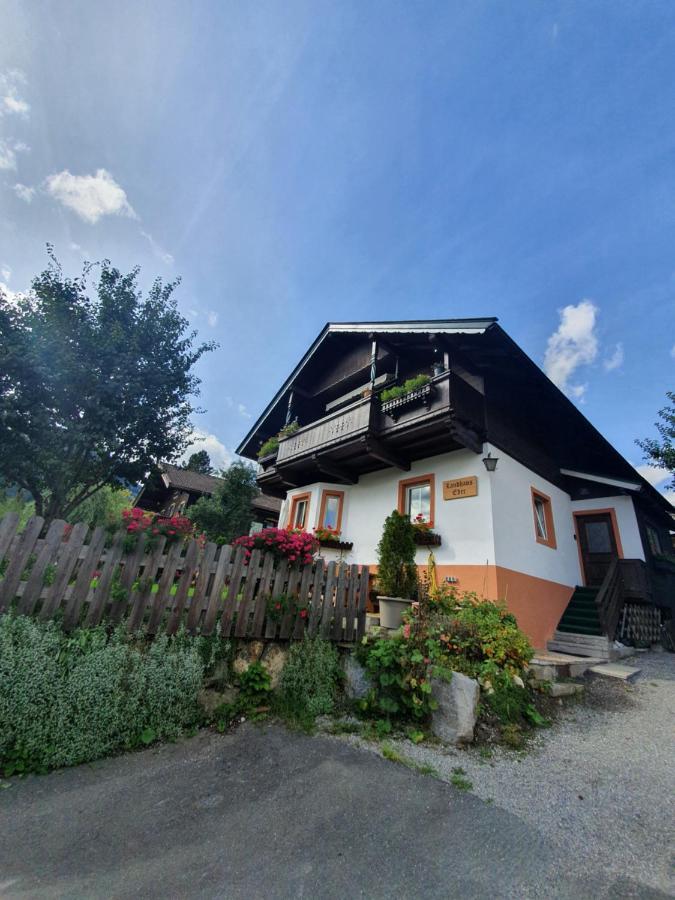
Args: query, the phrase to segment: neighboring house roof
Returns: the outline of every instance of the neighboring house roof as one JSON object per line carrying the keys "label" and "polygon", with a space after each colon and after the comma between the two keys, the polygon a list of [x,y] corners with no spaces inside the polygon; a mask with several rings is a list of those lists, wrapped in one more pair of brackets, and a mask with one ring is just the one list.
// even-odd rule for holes
{"label": "neighboring house roof", "polygon": [[163,464],[161,476],[167,488],[172,488],[185,491],[209,495],[213,494],[221,483],[222,479],[216,476],[208,475],[168,464]]}
{"label": "neighboring house roof", "polygon": [[279,513],[281,508],[282,503],[281,499],[261,494],[252,501],[252,506],[255,508],[270,512]]}
{"label": "neighboring house roof", "polygon": [[[222,481],[220,477],[204,474],[169,464],[163,464],[161,476],[163,481],[167,488],[208,495],[213,495]],[[261,494],[254,499],[251,505],[256,509],[279,514],[281,507],[281,499]]]}

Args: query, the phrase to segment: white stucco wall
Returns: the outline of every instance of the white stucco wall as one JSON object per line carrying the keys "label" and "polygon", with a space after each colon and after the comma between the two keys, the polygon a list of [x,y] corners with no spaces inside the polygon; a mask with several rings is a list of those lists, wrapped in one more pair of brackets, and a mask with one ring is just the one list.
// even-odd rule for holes
{"label": "white stucco wall", "polygon": [[[490,480],[479,456],[466,449],[413,462],[409,472],[387,469],[361,477],[357,485],[351,486],[323,483],[295,489],[289,492],[282,514],[281,524],[286,524],[291,498],[300,493],[311,492],[309,519],[310,531],[318,524],[322,488],[345,491],[342,521],[342,539],[353,542],[353,550],[344,556],[347,561],[373,565],[377,563],[376,550],[386,517],[397,507],[399,481],[430,473],[435,475],[435,531],[441,535],[442,545],[433,549],[438,564],[486,565],[495,563],[492,526]],[[472,475],[478,477],[478,496],[450,501],[442,500],[442,481]],[[417,564],[427,563],[429,547],[419,547],[417,553]],[[333,551],[321,551],[328,558],[338,555]]]}
{"label": "white stucco wall", "polygon": [[625,495],[621,496],[612,496],[572,501],[573,512],[590,511],[595,510],[614,509],[624,557],[628,559],[645,559],[645,556],[632,497]]}
{"label": "white stucco wall", "polygon": [[[570,498],[568,494],[500,450],[492,449],[492,455],[499,457],[498,469],[492,474],[493,516],[497,565],[530,575],[568,585],[579,584],[581,577]],[[556,542],[555,549],[536,541],[532,496],[532,488],[550,497]]]}
{"label": "white stucco wall", "polygon": [[[354,542],[352,551],[341,555],[348,562],[376,565],[378,544],[385,518],[397,507],[399,480],[431,473],[435,475],[435,531],[441,535],[442,546],[433,548],[438,565],[495,565],[566,585],[581,584],[583,580],[574,532],[573,512],[588,509],[615,508],[624,555],[629,558],[645,558],[631,497],[621,496],[572,502],[568,494],[500,450],[486,444],[484,453],[490,450],[499,460],[496,471],[488,474],[482,462],[482,456],[467,450],[459,450],[413,462],[409,473],[391,468],[364,476],[353,486],[322,482],[291,490],[282,508],[281,525],[286,526],[292,497],[301,493],[311,493],[308,530],[312,531],[318,523],[322,489],[343,490],[342,540]],[[553,548],[536,542],[531,493],[532,487],[550,497],[557,547]],[[474,475],[478,478],[478,496],[445,501],[442,495],[442,481]],[[417,564],[427,563],[429,547],[417,549]],[[339,558],[340,552],[323,549],[322,554],[326,559]]]}

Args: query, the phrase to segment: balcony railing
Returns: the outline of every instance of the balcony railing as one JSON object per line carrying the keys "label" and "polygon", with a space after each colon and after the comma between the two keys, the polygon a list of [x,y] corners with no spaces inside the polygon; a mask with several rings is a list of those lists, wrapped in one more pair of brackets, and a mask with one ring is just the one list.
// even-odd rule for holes
{"label": "balcony railing", "polygon": [[369,428],[371,412],[372,398],[367,398],[300,429],[291,436],[280,441],[277,457],[277,465],[281,465],[285,461],[314,452],[318,449],[326,449],[366,434]]}
{"label": "balcony railing", "polygon": [[351,405],[301,428],[292,435],[280,441],[275,467],[355,442],[366,436],[386,439],[426,425],[434,420],[445,418],[457,428],[479,440],[484,428],[484,397],[458,375],[447,372],[436,378],[410,402],[399,402],[393,416],[390,403],[383,406],[378,395],[359,400]]}

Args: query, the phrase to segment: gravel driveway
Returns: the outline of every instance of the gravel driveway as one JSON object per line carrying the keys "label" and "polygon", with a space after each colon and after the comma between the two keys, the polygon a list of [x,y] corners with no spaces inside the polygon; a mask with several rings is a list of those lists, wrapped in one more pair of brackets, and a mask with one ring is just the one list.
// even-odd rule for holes
{"label": "gravel driveway", "polygon": [[649,652],[621,662],[642,669],[634,685],[592,676],[586,679],[585,698],[580,702],[566,700],[562,715],[552,729],[542,731],[526,753],[496,750],[490,759],[483,759],[477,750],[438,750],[406,741],[391,742],[404,756],[434,766],[444,780],[451,780],[453,767],[463,767],[476,795],[517,816],[558,849],[559,866],[551,870],[551,881],[531,896],[556,897],[562,894],[565,881],[599,869],[606,874],[607,883],[624,883],[629,896],[643,896],[645,886],[675,897],[674,858],[675,834],[675,654]]}

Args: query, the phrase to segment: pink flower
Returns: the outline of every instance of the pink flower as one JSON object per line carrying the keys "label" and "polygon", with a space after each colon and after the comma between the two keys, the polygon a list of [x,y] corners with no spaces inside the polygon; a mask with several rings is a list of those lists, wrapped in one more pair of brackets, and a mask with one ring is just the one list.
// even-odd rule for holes
{"label": "pink flower", "polygon": [[403,630],[403,634],[404,638],[409,639],[410,637],[410,625],[406,623],[404,626]]}

